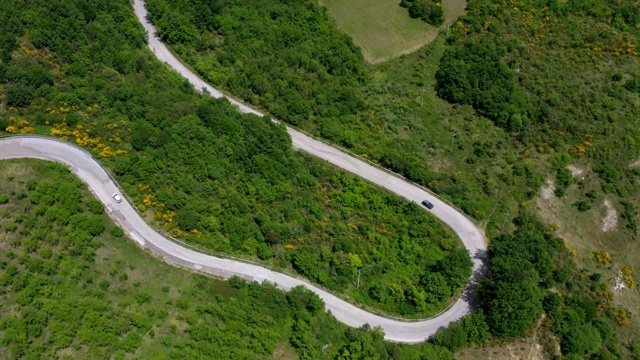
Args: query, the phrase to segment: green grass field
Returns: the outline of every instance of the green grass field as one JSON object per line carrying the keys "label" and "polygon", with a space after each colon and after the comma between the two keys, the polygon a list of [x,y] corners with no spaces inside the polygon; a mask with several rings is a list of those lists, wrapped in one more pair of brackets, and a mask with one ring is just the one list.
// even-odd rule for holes
{"label": "green grass field", "polygon": [[[440,30],[417,19],[413,19],[408,16],[407,10],[399,6],[399,1],[395,0],[319,0],[320,5],[327,7],[331,15],[335,20],[338,28],[348,34],[361,49],[366,60],[370,63],[379,63],[412,52],[434,40]],[[462,14],[466,5],[466,0],[444,0],[443,6],[447,20],[456,18]]]}

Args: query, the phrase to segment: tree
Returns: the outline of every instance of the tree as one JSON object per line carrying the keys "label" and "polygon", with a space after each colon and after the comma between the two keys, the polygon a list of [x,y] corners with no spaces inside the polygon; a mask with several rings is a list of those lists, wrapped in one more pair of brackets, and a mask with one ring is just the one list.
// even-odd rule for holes
{"label": "tree", "polygon": [[383,339],[383,334],[378,330],[377,329],[370,331],[363,331],[351,332],[351,338],[350,342],[341,348],[338,353],[336,359],[341,360],[377,360],[382,358],[375,344],[377,339]]}
{"label": "tree", "polygon": [[25,107],[29,105],[34,97],[34,89],[20,82],[7,85],[6,90],[6,101],[8,106],[21,107]]}
{"label": "tree", "polygon": [[139,150],[144,150],[148,146],[154,144],[158,131],[150,124],[144,121],[140,121],[135,124],[131,137],[131,143],[134,149]]}
{"label": "tree", "polygon": [[452,291],[450,286],[442,273],[436,272],[430,272],[423,275],[421,281],[421,285],[425,292],[427,298],[427,302],[432,304],[436,304],[442,301],[447,299],[452,296]]}
{"label": "tree", "polygon": [[444,329],[438,332],[434,340],[434,344],[438,345],[443,346],[449,349],[453,352],[455,352],[464,347],[468,346],[468,340],[467,333],[464,328],[460,324],[456,323],[451,323]]}
{"label": "tree", "polygon": [[627,90],[640,93],[640,75],[638,75],[628,80],[624,85]]}
{"label": "tree", "polygon": [[542,304],[543,293],[538,286],[539,276],[531,264],[527,262],[517,261],[504,257],[491,258],[491,276],[480,283],[478,290],[483,309],[486,314],[486,320],[493,334],[500,336],[521,336],[534,325],[543,313]]}
{"label": "tree", "polygon": [[358,254],[348,253],[349,265],[353,272],[355,276],[362,267],[362,261],[359,255]]}
{"label": "tree", "polygon": [[492,120],[499,126],[512,131],[521,131],[528,126],[527,121],[528,117],[524,115],[527,111],[525,102],[516,90],[512,72],[502,60],[505,51],[492,40],[484,40],[480,41],[468,40],[459,47],[447,49],[435,74],[437,82],[436,89],[438,96],[452,103],[459,103],[471,105],[480,114]]}
{"label": "tree", "polygon": [[[9,33],[3,33],[0,37],[0,61],[3,61],[7,63],[11,60],[11,53],[19,48],[19,44],[16,38],[15,34]],[[0,81],[2,81],[2,73],[0,73]],[[14,13],[13,16],[15,17],[17,14]]]}
{"label": "tree", "polygon": [[617,341],[617,335],[611,323],[603,319],[595,319],[591,324],[597,329],[599,333],[603,343],[607,343],[609,341]]}
{"label": "tree", "polygon": [[201,219],[201,215],[195,211],[190,209],[180,209],[176,214],[176,219],[180,228],[186,231],[191,231],[197,227]]}
{"label": "tree", "polygon": [[479,345],[484,343],[489,340],[490,336],[489,328],[486,322],[484,314],[482,310],[478,308],[478,310],[466,316],[461,319],[460,323],[464,330],[467,335],[467,340],[469,343]]}
{"label": "tree", "polygon": [[562,296],[557,293],[553,292],[549,292],[544,296],[543,303],[543,307],[546,313],[551,313],[555,311],[562,305],[563,301],[563,300]]}
{"label": "tree", "polygon": [[291,345],[301,353],[301,358],[304,359],[313,360],[319,357],[316,349],[312,346],[315,342],[313,326],[316,325],[313,318],[305,319],[305,316],[296,315],[295,320],[292,326],[292,334],[290,338]]}
{"label": "tree", "polygon": [[451,289],[454,290],[463,287],[468,281],[471,274],[473,263],[470,258],[469,253],[465,248],[454,249],[441,260],[438,263],[435,267],[436,270],[441,273],[447,280]]}
{"label": "tree", "polygon": [[427,0],[401,0],[400,6],[408,8],[409,15],[413,18],[419,18],[428,23],[435,26],[440,25],[444,22],[444,13],[441,6],[441,2],[434,2]]}
{"label": "tree", "polygon": [[583,321],[578,313],[572,308],[565,308],[558,312],[551,312],[550,316],[553,321],[552,330],[554,333],[562,337],[568,334],[575,328],[580,327]]}
{"label": "tree", "polygon": [[308,290],[304,286],[300,285],[293,288],[286,294],[286,298],[290,308],[296,311],[305,310],[311,313],[317,313],[324,310],[324,302],[314,293]]}
{"label": "tree", "polygon": [[602,343],[602,339],[597,329],[589,324],[582,324],[584,325],[574,327],[562,338],[561,345],[563,353],[568,354],[587,355],[596,351]]}

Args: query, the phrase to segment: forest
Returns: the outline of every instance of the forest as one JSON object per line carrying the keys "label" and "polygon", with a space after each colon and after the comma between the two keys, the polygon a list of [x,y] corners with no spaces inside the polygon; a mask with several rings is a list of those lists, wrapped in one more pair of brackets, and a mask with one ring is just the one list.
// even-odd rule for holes
{"label": "forest", "polygon": [[415,346],[398,345],[383,341],[381,332],[376,329],[351,329],[337,322],[324,308],[324,304],[316,295],[299,287],[285,293],[270,284],[261,285],[234,278],[229,281],[220,281],[167,265],[145,252],[123,234],[104,213],[103,205],[93,197],[84,184],[61,165],[33,160],[0,161],[0,336],[0,355],[8,359],[270,359],[276,356],[304,359],[424,359],[451,360],[454,356],[446,348],[428,343]]}
{"label": "forest", "polygon": [[[198,0],[149,0],[149,8],[157,26],[163,31],[163,22],[180,16],[191,28],[196,39],[213,38],[217,42],[204,49],[165,39],[174,50],[207,80],[246,101],[262,107],[288,123],[340,145],[436,191],[485,226],[491,239],[501,239],[505,232],[515,233],[503,239],[509,243],[521,241],[517,234],[520,220],[506,222],[535,204],[541,186],[552,180],[554,197],[566,202],[570,192],[575,213],[588,213],[606,198],[620,211],[620,226],[613,240],[619,244],[631,244],[638,228],[638,167],[630,166],[640,155],[640,133],[637,126],[638,100],[639,38],[640,9],[631,1],[527,1],[471,0],[465,15],[430,45],[411,54],[372,67],[362,63],[365,70],[325,78],[323,69],[316,69],[316,75],[324,80],[318,90],[358,77],[352,84],[355,98],[364,101],[365,108],[354,106],[348,117],[328,116],[324,105],[308,108],[304,123],[298,113],[282,112],[283,107],[264,95],[270,88],[249,92],[256,84],[249,78],[244,90],[235,91],[216,74],[246,67],[250,62],[222,63],[230,53],[260,59],[287,53],[274,42],[283,26],[263,15],[279,5],[267,3],[259,9],[242,0],[210,12],[196,11]],[[495,274],[482,289],[492,296],[519,297],[531,301],[523,301],[522,318],[500,319],[504,311],[489,311],[494,306],[504,309],[505,302],[485,305],[484,313],[495,336],[517,337],[539,326],[530,320],[546,311],[546,318],[560,323],[560,314],[595,300],[571,299],[556,308],[548,304],[555,296],[546,294],[549,284],[564,283],[568,274],[578,274],[582,284],[566,283],[567,293],[612,295],[611,291],[598,288],[610,286],[606,279],[625,263],[610,266],[593,260],[595,238],[575,261],[586,267],[552,270],[547,265],[574,257],[568,243],[545,250],[545,259],[528,259],[521,270],[505,259],[513,254],[496,255]],[[626,309],[600,310],[573,319],[572,326],[585,328],[583,333],[552,329],[562,351],[567,357],[628,358],[635,347],[632,328],[615,317]],[[287,8],[301,19],[315,13],[314,29],[301,28],[297,47],[313,41],[335,42],[342,37],[318,40],[313,35],[317,28],[331,27],[333,21],[311,0],[305,6]],[[296,65],[276,71],[260,66],[263,75],[294,84],[313,75]],[[621,336],[619,348],[598,320],[605,316]],[[575,177],[566,167],[578,163],[589,170],[594,180]],[[593,328],[598,328],[602,346],[592,348],[574,344],[580,339],[599,344]],[[616,256],[636,265],[638,259],[620,252]],[[513,289],[514,271],[522,270],[522,279]],[[230,32],[224,25],[232,22],[244,30]],[[345,46],[343,55],[332,52],[325,55],[346,56],[355,49]],[[212,27],[203,26],[202,16],[212,19]],[[298,79],[279,75],[297,73]],[[249,35],[245,29],[262,29]],[[523,251],[539,250],[523,245]],[[541,234],[526,234],[539,240]],[[318,100],[330,96],[315,94]],[[499,326],[511,322],[513,328]]]}
{"label": "forest", "polygon": [[[589,159],[600,172],[605,192],[638,195],[633,184],[637,171],[608,169],[607,162],[623,170],[640,151],[637,127],[633,127],[633,114],[637,109],[635,85],[637,63],[638,9],[626,1],[613,3],[598,1],[541,2],[525,1],[516,6],[493,0],[470,0],[467,15],[451,26],[450,36],[407,56],[368,68],[354,46],[341,34],[332,33],[333,20],[313,2],[286,7],[273,2],[254,7],[251,1],[212,4],[195,0],[148,0],[148,7],[162,37],[178,54],[209,82],[293,125],[353,151],[436,191],[495,232],[502,223],[494,216],[497,211],[514,213],[519,204],[533,200],[544,181],[553,157],[567,155],[572,159]],[[322,66],[305,66],[289,60],[294,49],[297,57],[350,59],[338,74]],[[281,86],[299,90],[302,83],[312,85],[313,91],[273,97]],[[182,42],[170,37],[169,32],[188,27],[192,41]],[[297,38],[288,37],[289,25],[312,17],[296,28]],[[335,99],[337,87],[350,88],[351,96]],[[233,78],[243,82],[240,88],[224,78],[237,71]],[[254,71],[273,80],[264,82],[251,75]],[[287,111],[282,101],[293,107],[306,104],[295,111]],[[291,39],[283,49],[279,38]],[[291,21],[283,25],[283,11]],[[167,26],[169,21],[180,22],[180,26]],[[486,119],[500,128],[493,130]],[[308,79],[323,79],[319,85]],[[590,66],[595,61],[608,65]],[[321,38],[314,35],[327,30]]]}
{"label": "forest", "polygon": [[489,249],[491,275],[482,281],[478,292],[483,308],[442,330],[431,342],[418,345],[399,345],[383,341],[379,329],[349,329],[324,311],[324,304],[315,295],[300,288],[285,293],[268,284],[260,285],[235,278],[222,282],[166,265],[137,247],[105,216],[102,204],[92,197],[86,187],[62,165],[32,160],[0,162],[3,179],[0,188],[0,280],[0,347],[14,358],[36,358],[57,354],[61,358],[162,358],[173,359],[206,358],[266,358],[275,352],[296,354],[303,359],[453,359],[452,353],[464,347],[522,335],[538,322],[542,313],[548,317],[543,324],[543,344],[553,352],[557,345],[551,334],[557,336],[562,354],[574,359],[593,354],[598,359],[624,358],[628,351],[640,351],[640,346],[621,348],[615,329],[628,321],[628,312],[612,303],[613,294],[597,273],[589,273],[576,265],[571,252],[550,228],[525,211],[517,215],[514,234],[493,238]]}
{"label": "forest", "polygon": [[[312,125],[314,121],[327,118],[340,123],[349,122],[358,110],[364,109],[365,103],[357,90],[367,78],[362,55],[348,36],[338,31],[328,19],[327,11],[311,2],[250,0],[239,2],[224,1],[152,0],[145,3],[162,40],[175,47],[179,53],[190,57],[190,62],[197,71],[236,96],[243,98],[251,104],[266,107],[276,117],[286,119],[291,125],[306,127]],[[201,57],[200,53],[214,53],[215,57]]]}
{"label": "forest", "polygon": [[[437,313],[460,293],[470,275],[472,265],[469,255],[453,232],[420,208],[309,156],[294,152],[285,129],[265,119],[239,113],[228,102],[197,95],[187,83],[158,63],[144,46],[145,37],[125,0],[98,7],[56,7],[50,1],[30,10],[41,15],[20,18],[19,8],[7,3],[3,5],[19,24],[5,23],[14,41],[8,49],[14,51],[8,62],[1,61],[0,83],[6,84],[6,108],[0,124],[6,133],[34,133],[51,135],[74,142],[90,151],[110,169],[143,214],[172,236],[185,240],[203,251],[247,258],[280,270],[299,274],[345,298],[378,311],[412,317],[423,317]],[[69,50],[66,36],[70,28],[88,35],[75,40],[76,51]],[[41,34],[43,43],[30,43],[32,33]],[[29,37],[19,35],[29,28]],[[62,16],[71,11],[75,16]]]}
{"label": "forest", "polygon": [[[587,250],[588,259],[556,236],[557,224],[545,225],[528,208],[547,178],[556,181],[555,196],[560,200],[570,191],[580,193],[575,212],[586,212],[606,195],[621,211],[617,241],[631,243],[638,228],[638,168],[628,166],[640,153],[638,124],[638,8],[630,2],[575,1],[469,1],[467,15],[451,26],[450,37],[442,36],[414,54],[374,66],[366,66],[358,50],[315,2],[203,2],[195,0],[148,0],[148,6],[160,34],[183,59],[211,83],[297,127],[334,142],[433,189],[485,226],[490,239],[490,274],[480,285],[481,310],[440,332],[432,342],[416,347],[385,344],[378,330],[350,330],[337,325],[339,336],[313,332],[332,321],[309,294],[300,301],[269,287],[234,280],[227,284],[202,278],[197,285],[168,287],[167,294],[194,294],[201,287],[217,294],[224,308],[199,307],[196,315],[182,311],[182,321],[171,324],[158,314],[158,325],[166,328],[160,344],[174,356],[261,357],[288,345],[303,358],[451,358],[451,353],[473,344],[499,344],[535,331],[548,353],[572,359],[640,358],[640,345],[633,336],[635,315],[612,289],[605,275],[617,268],[608,252]],[[39,133],[71,140],[93,152],[113,172],[144,215],[167,232],[209,251],[246,257],[286,271],[294,271],[357,302],[390,313],[416,317],[436,313],[458,292],[470,273],[469,257],[449,230],[417,208],[307,156],[293,152],[284,129],[266,119],[238,114],[227,102],[197,96],[186,81],[163,67],[144,46],[145,36],[127,1],[64,1],[30,2],[8,1],[0,3],[0,129],[7,133]],[[36,211],[3,211],[2,236],[22,235],[17,241],[0,243],[18,249],[1,254],[2,294],[22,293],[1,308],[25,311],[1,317],[2,345],[22,358],[57,350],[43,329],[56,322],[51,309],[36,299],[65,291],[44,285],[68,280],[61,275],[42,281],[60,269],[52,264],[68,255],[84,262],[76,272],[92,277],[73,284],[87,285],[90,306],[98,306],[87,319],[100,319],[110,331],[107,345],[89,329],[60,340],[59,345],[102,354],[130,354],[153,335],[146,324],[137,332],[117,304],[94,300],[113,295],[104,270],[95,270],[92,264],[107,261],[99,255],[101,237],[118,234],[92,204],[84,216],[79,198],[44,198],[28,186],[0,196],[0,207],[21,200],[44,204]],[[60,254],[50,257],[29,227],[38,225],[44,226],[54,220]],[[566,169],[575,160],[591,167],[598,181],[588,189]],[[247,353],[232,353],[240,337],[268,326],[280,326],[279,337],[256,333]],[[236,313],[220,326],[217,339],[211,327],[188,332],[197,337],[175,339],[175,332]],[[252,305],[258,314],[284,314],[256,323],[242,316]],[[115,267],[156,268],[158,261],[137,266],[124,259]],[[63,186],[65,193],[78,184],[71,180],[42,187]],[[122,304],[151,301],[142,293]],[[134,277],[115,269],[112,281]],[[632,267],[621,267],[620,272],[632,281]],[[337,344],[327,353],[321,349],[326,343]],[[126,246],[126,238],[108,250]],[[36,234],[54,234],[49,227]],[[245,302],[227,301],[230,295]]]}

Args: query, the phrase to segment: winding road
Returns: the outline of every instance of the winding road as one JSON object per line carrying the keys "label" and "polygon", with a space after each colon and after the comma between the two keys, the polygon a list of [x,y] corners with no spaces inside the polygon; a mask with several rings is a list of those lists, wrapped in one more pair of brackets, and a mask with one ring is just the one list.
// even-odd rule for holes
{"label": "winding road", "polygon": [[[471,294],[477,279],[485,272],[486,244],[482,231],[466,216],[424,189],[410,182],[356,158],[344,152],[293,129],[287,128],[294,148],[307,152],[352,173],[401,197],[417,203],[428,198],[435,206],[431,212],[456,232],[471,255],[474,265],[470,282],[460,298],[444,312],[431,319],[416,321],[406,321],[387,318],[370,313],[351,304],[304,280],[280,273],[255,265],[233,260],[219,258],[197,252],[182,246],[164,237],[144,221],[128,201],[116,203],[111,194],[123,191],[99,163],[87,152],[71,144],[50,138],[27,136],[0,138],[0,159],[33,158],[59,162],[67,165],[73,173],[86,183],[98,199],[103,202],[109,215],[125,232],[130,238],[171,264],[227,279],[233,276],[238,276],[251,281],[270,281],[286,291],[301,284],[314,292],[324,301],[327,309],[340,321],[352,327],[359,327],[365,324],[383,329],[386,340],[405,343],[419,343],[432,336],[441,328],[469,313],[474,306]],[[148,22],[143,0],[134,0],[134,8],[136,15],[150,35],[148,45],[158,58],[190,81],[196,89],[203,89],[216,98],[226,96],[207,84],[182,64],[155,35],[155,28]],[[238,106],[240,112],[264,116],[264,114],[229,97],[230,102]]]}

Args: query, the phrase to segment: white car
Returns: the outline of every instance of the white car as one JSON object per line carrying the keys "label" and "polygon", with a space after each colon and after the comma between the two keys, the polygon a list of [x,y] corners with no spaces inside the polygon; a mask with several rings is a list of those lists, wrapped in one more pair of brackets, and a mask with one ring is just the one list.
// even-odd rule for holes
{"label": "white car", "polygon": [[122,202],[122,198],[118,193],[114,193],[112,196],[115,200],[117,203],[121,203]]}

